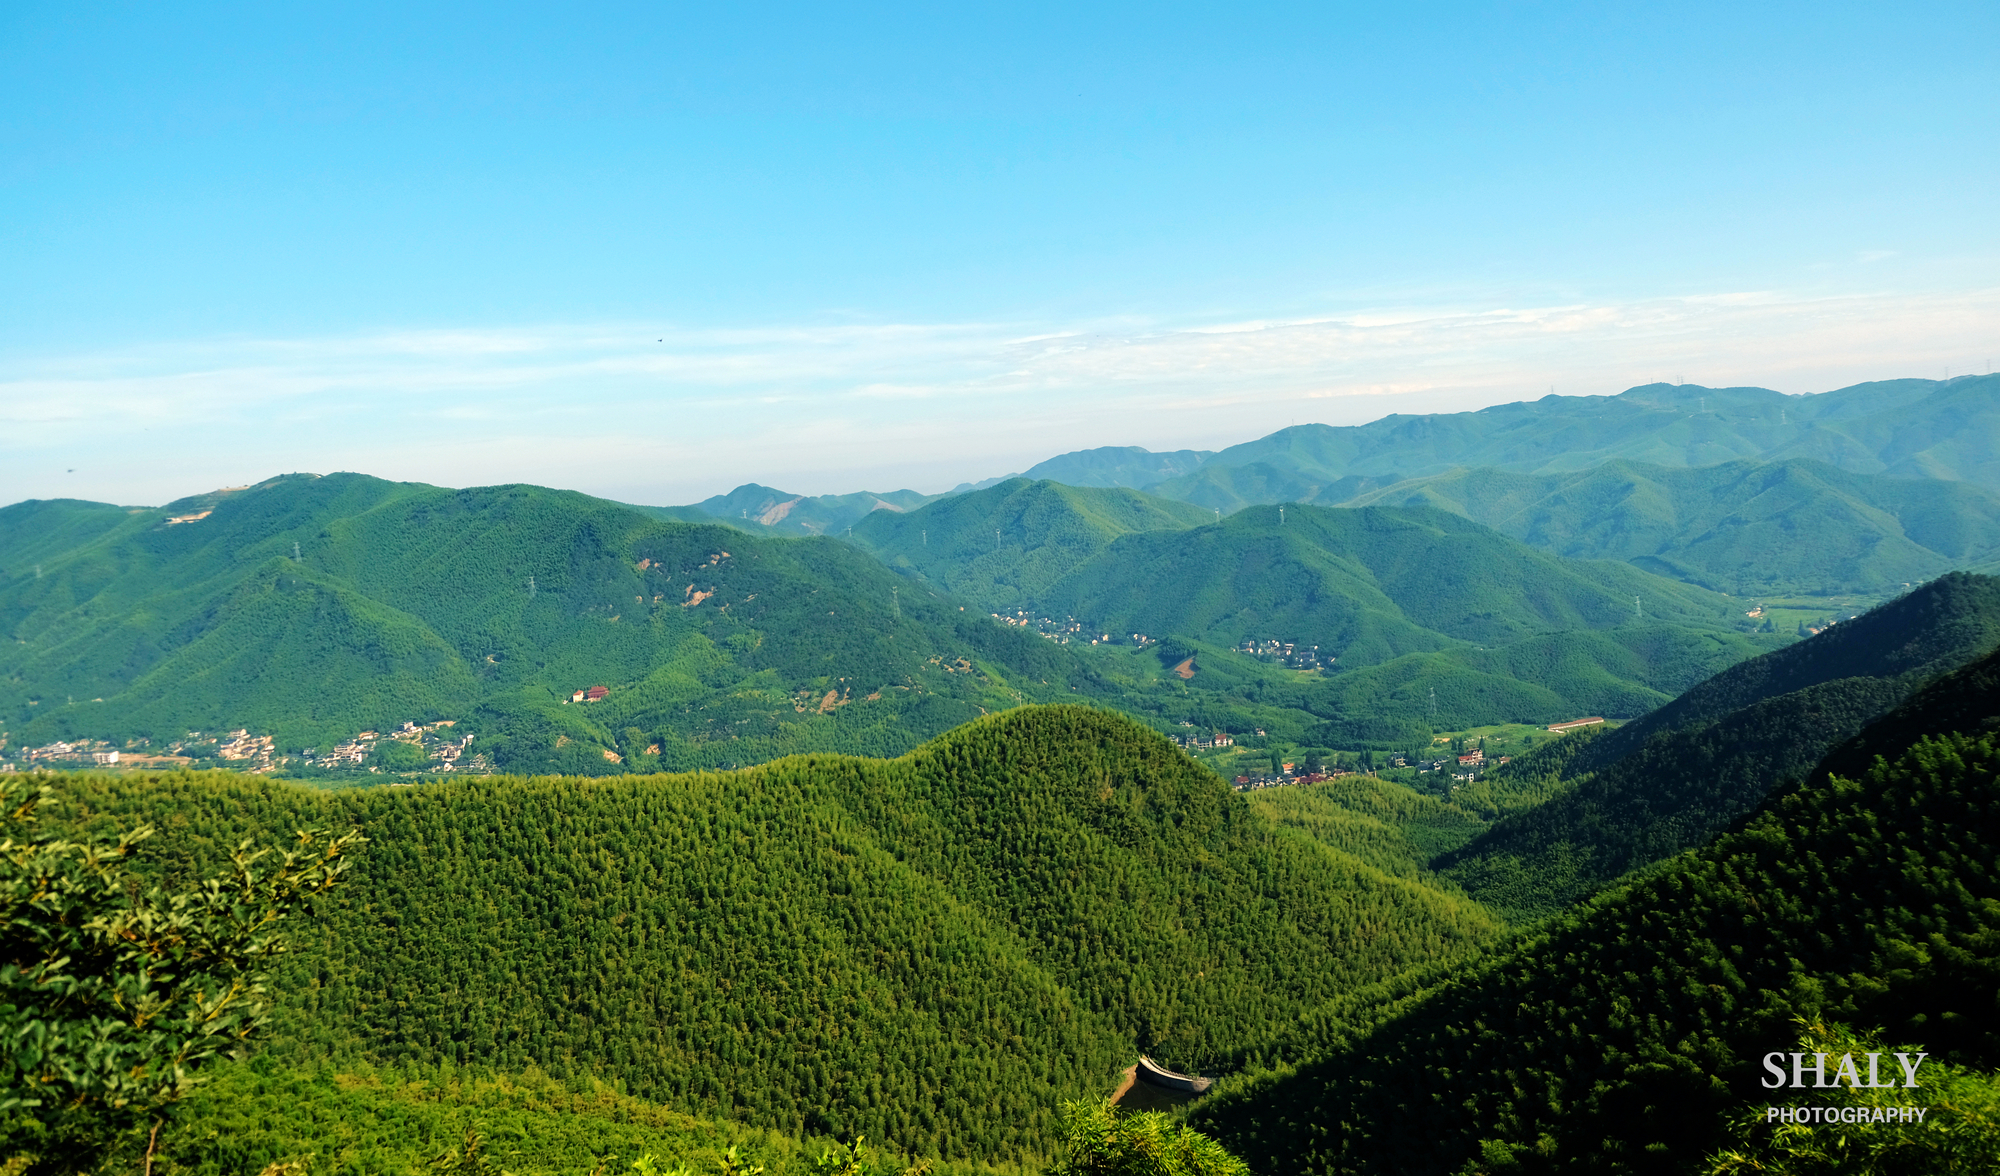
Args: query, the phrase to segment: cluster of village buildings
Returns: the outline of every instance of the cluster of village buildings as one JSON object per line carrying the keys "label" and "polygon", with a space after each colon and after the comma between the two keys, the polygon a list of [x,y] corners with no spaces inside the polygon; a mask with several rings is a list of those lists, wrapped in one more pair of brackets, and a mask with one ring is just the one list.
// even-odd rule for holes
{"label": "cluster of village buildings", "polygon": [[[155,752],[148,738],[128,739],[121,747],[104,740],[56,741],[42,746],[22,749],[19,764],[10,759],[0,762],[0,771],[20,770],[22,763],[31,771],[36,765],[66,768],[85,766],[183,766],[204,758],[248,764],[242,771],[269,772],[277,763],[272,737],[252,735],[245,729],[237,729],[221,736],[192,731]],[[4,752],[5,736],[0,734],[0,752]]]}
{"label": "cluster of village buildings", "polygon": [[475,736],[468,734],[453,739],[450,729],[456,725],[456,720],[442,720],[427,725],[406,721],[397,729],[386,734],[364,730],[351,739],[337,744],[323,755],[311,747],[303,753],[306,765],[329,769],[356,769],[367,765],[381,744],[386,741],[407,743],[424,752],[427,763],[424,771],[451,772],[463,770],[479,773],[490,772],[490,766],[483,755],[469,754]]}
{"label": "cluster of village buildings", "polygon": [[[22,764],[30,771],[37,765],[53,766],[92,765],[116,765],[120,758],[120,750],[103,740],[80,740],[75,742],[59,741],[39,747],[23,747],[15,756],[0,760],[0,771],[22,771]],[[0,755],[5,755],[6,739],[0,735]]]}
{"label": "cluster of village buildings", "polygon": [[[0,771],[92,767],[180,767],[213,760],[242,772],[266,774],[295,761],[279,753],[272,735],[256,735],[239,728],[219,736],[195,730],[155,751],[147,738],[130,739],[121,747],[104,740],[58,741],[8,754],[6,734],[0,732]],[[367,730],[323,753],[308,747],[299,758],[305,767],[362,769],[383,740],[408,742],[425,752],[426,771],[488,773],[492,769],[485,756],[469,753],[474,736],[451,737],[454,720],[426,724],[408,722],[388,734]]]}
{"label": "cluster of village buildings", "polygon": [[1319,646],[1269,640],[1249,639],[1234,647],[1234,651],[1251,655],[1297,670],[1324,670],[1337,660],[1332,654],[1322,655]]}
{"label": "cluster of village buildings", "polygon": [[1087,642],[1092,645],[1129,644],[1139,646],[1157,643],[1157,639],[1143,634],[1115,635],[1087,630],[1073,617],[1066,617],[1059,620],[1045,616],[1033,615],[1023,609],[1011,614],[990,613],[993,618],[1007,625],[1026,629],[1059,644]]}
{"label": "cluster of village buildings", "polygon": [[[1233,745],[1233,739],[1227,732],[1218,732],[1181,735],[1170,734],[1168,737],[1178,746],[1189,751],[1201,751],[1225,748]],[[1193,726],[1184,722],[1183,726]]]}

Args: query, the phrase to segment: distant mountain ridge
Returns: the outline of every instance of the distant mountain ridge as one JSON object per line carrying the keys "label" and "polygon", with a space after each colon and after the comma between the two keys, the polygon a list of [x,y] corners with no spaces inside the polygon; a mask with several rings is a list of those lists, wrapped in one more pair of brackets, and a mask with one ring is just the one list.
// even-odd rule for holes
{"label": "distant mountain ridge", "polygon": [[1621,559],[1656,573],[1741,595],[1799,592],[1884,592],[2000,557],[2000,492],[1964,482],[1859,474],[1813,460],[1739,461],[1704,467],[1672,467],[1615,459],[1575,472],[1528,474],[1489,468],[1456,470],[1349,493],[1346,483],[1326,490],[1315,500],[1328,505],[1428,505],[1464,515],[1538,548],[1573,557]]}
{"label": "distant mountain ridge", "polygon": [[1468,412],[1388,416],[1361,426],[1299,425],[1215,452],[1110,446],[1058,454],[1020,474],[963,483],[942,495],[904,491],[807,496],[752,483],[688,507],[639,508],[660,517],[712,519],[756,533],[841,535],[875,511],[907,512],[945,497],[983,490],[1017,477],[1089,488],[1130,488],[1226,514],[1254,504],[1378,505],[1415,504],[1441,506],[1561,555],[1629,560],[1652,571],[1734,593],[1879,592],[1955,569],[2000,565],[2000,376],[1964,376],[1945,381],[1891,379],[1800,397],[1763,389],[1654,384],[1610,396],[1551,396]]}
{"label": "distant mountain ridge", "polygon": [[1866,383],[1816,395],[1790,396],[1767,389],[1655,384],[1636,387],[1615,396],[1552,396],[1461,413],[1389,416],[1362,426],[1299,425],[1223,450],[1192,473],[1154,486],[1149,492],[1228,511],[1256,502],[1348,500],[1377,484],[1472,466],[1535,474],[1571,472],[1618,459],[1671,467],[1700,467],[1735,461],[1814,460],[1857,473],[1958,481],[2000,489],[2000,375]]}

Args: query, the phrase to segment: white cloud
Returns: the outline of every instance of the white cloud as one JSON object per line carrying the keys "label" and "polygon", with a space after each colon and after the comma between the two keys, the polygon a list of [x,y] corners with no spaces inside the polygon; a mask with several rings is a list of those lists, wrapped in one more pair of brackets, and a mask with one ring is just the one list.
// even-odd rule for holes
{"label": "white cloud", "polygon": [[617,324],[390,332],[324,339],[218,339],[84,355],[13,359],[0,373],[0,501],[60,495],[149,502],[290,469],[349,469],[450,485],[533,480],[638,501],[689,501],[752,480],[807,492],[942,486],[1021,468],[1063,450],[1105,444],[1217,448],[1305,419],[1354,424],[1387,412],[1461,409],[1546,393],[1611,393],[1657,379],[1818,391],[1866,379],[1972,370],[1990,353],[2000,289],[1944,295],[1796,296],[1774,291],[1722,292],[1610,304],[1391,306],[1341,316],[1237,319],[1171,324],[1122,319],[1080,323],[816,323],[669,332]]}

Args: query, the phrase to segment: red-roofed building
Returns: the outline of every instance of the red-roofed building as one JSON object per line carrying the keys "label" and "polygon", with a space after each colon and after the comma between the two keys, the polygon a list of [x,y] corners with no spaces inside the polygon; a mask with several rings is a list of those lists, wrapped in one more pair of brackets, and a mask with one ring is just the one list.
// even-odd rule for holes
{"label": "red-roofed building", "polygon": [[608,695],[608,688],[601,685],[589,687],[585,694],[585,700],[591,702],[599,701]]}

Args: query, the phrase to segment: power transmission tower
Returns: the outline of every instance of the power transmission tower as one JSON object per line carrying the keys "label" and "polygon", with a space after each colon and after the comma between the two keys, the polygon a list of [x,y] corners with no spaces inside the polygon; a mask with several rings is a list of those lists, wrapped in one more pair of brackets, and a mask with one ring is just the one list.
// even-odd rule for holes
{"label": "power transmission tower", "polygon": [[895,615],[899,620],[900,618],[899,588],[892,586],[892,603]]}
{"label": "power transmission tower", "polygon": [[1001,550],[1001,530],[996,529],[995,533],[996,541],[996,554]]}
{"label": "power transmission tower", "polygon": [[927,547],[927,530],[920,531],[921,541],[922,546]]}
{"label": "power transmission tower", "polygon": [[294,562],[296,563],[301,562],[301,558],[299,544],[295,541],[293,545],[294,549]]}
{"label": "power transmission tower", "polygon": [[536,585],[534,577],[531,575],[528,579],[527,587],[531,600],[536,594]]}
{"label": "power transmission tower", "polygon": [[1284,507],[1282,506],[1279,508],[1281,527],[1284,523]]}
{"label": "power transmission tower", "polygon": [[1434,686],[1429,691],[1429,708],[1430,724],[1434,729],[1435,725],[1437,707]]}
{"label": "power transmission tower", "polygon": [[1639,619],[1643,619],[1643,612],[1640,597],[1635,595],[1635,616]]}

